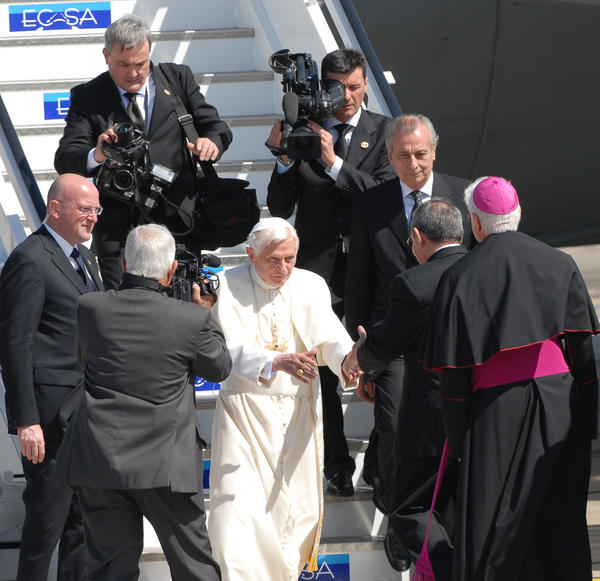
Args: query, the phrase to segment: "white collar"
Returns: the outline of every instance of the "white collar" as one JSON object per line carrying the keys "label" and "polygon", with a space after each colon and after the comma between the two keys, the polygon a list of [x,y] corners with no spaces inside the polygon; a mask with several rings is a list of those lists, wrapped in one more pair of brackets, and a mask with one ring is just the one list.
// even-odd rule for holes
{"label": "white collar", "polygon": [[72,252],[75,247],[73,246],[61,236],[46,223],[44,223],[44,226],[55,240],[61,249],[68,258],[70,258]]}
{"label": "white collar", "polygon": [[[427,181],[419,191],[425,194],[426,199],[432,198],[432,192],[434,175],[432,171]],[[402,192],[403,198],[408,197],[411,192],[416,190],[411,188],[399,180]]]}
{"label": "white collar", "polygon": [[358,111],[348,121],[344,122],[339,121],[337,118],[333,117],[324,120],[323,127],[327,129],[331,129],[340,124],[343,123],[350,125],[354,128],[356,128],[359,121],[362,110],[362,107],[359,107]]}

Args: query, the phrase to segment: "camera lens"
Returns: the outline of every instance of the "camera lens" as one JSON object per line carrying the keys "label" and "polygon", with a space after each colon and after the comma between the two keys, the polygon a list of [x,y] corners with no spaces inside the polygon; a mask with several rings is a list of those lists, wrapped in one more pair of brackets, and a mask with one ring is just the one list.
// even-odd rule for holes
{"label": "camera lens", "polygon": [[132,123],[127,122],[123,122],[118,124],[115,128],[115,132],[118,138],[118,142],[121,146],[125,146],[129,144],[133,139],[135,135],[135,128]]}
{"label": "camera lens", "polygon": [[122,191],[127,191],[132,189],[134,185],[134,177],[132,173],[125,169],[121,169],[116,171],[113,177],[113,183],[116,188]]}

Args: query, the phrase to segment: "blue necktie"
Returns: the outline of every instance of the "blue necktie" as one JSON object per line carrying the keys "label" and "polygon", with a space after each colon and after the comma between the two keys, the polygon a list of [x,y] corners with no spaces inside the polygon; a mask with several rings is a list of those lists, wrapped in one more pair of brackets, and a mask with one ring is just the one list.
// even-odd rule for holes
{"label": "blue necktie", "polygon": [[88,292],[93,292],[97,290],[96,285],[87,273],[79,250],[77,247],[74,247],[70,256],[74,259],[77,264],[77,268],[76,270],[85,285]]}

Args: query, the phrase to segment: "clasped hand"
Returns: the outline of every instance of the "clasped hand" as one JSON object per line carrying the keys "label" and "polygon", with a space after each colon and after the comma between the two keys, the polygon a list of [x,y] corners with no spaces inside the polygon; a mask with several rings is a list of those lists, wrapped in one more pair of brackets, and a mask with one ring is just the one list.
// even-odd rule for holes
{"label": "clasped hand", "polygon": [[360,367],[357,357],[357,353],[358,349],[366,339],[367,334],[363,326],[358,326],[357,330],[359,334],[359,339],[354,344],[351,351],[346,355],[342,364],[342,370],[345,376],[352,382],[358,379],[363,373]]}
{"label": "clasped hand", "polygon": [[283,353],[276,356],[273,361],[272,366],[273,371],[283,371],[294,376],[302,382],[307,384],[318,376],[318,367],[315,358],[316,350],[299,353]]}

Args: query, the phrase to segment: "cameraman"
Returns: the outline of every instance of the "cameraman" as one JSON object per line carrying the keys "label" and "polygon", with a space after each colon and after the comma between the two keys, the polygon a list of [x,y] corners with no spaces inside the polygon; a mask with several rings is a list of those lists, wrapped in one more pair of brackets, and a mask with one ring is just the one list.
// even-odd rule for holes
{"label": "cameraman", "polygon": [[174,238],[164,226],[149,224],[134,228],[128,235],[125,250],[123,281],[120,289],[95,294],[95,300],[78,301],[76,346],[80,364],[85,370],[84,396],[64,439],[57,469],[61,477],[79,491],[88,553],[88,577],[96,580],[137,579],[139,559],[143,548],[142,515],[146,516],[156,531],[174,579],[216,581],[221,579],[218,566],[212,557],[206,529],[202,481],[202,441],[194,403],[193,377],[198,374],[211,381],[221,381],[229,375],[232,363],[222,332],[210,309],[206,308],[197,285],[193,287],[193,302],[189,303],[165,296],[164,291],[177,267]]}
{"label": "cameraman", "polygon": [[[351,224],[352,199],[354,195],[379,183],[396,177],[389,161],[384,140],[384,129],[388,118],[361,108],[367,87],[366,61],[361,52],[351,49],[340,49],[326,55],[321,63],[322,86],[326,90],[327,79],[339,80],[345,87],[345,105],[321,125],[309,120],[308,127],[320,135],[322,155],[320,160],[290,160],[285,154],[278,158],[268,188],[267,204],[271,215],[288,219],[296,211],[295,226],[300,239],[297,266],[320,274],[327,282],[332,294],[333,309],[341,320],[344,310],[343,297],[346,262]],[[337,390],[337,378],[325,368],[321,368],[320,374],[323,396],[325,453],[325,474],[328,479],[328,489],[331,493],[346,496],[353,494],[352,475],[356,466],[349,454],[343,430],[343,416]],[[282,134],[280,122],[275,122],[266,145],[280,147]]]}
{"label": "cameraman", "polygon": [[[146,134],[150,142],[149,150],[151,161],[165,166],[176,173],[175,179],[165,192],[170,204],[161,199],[152,211],[151,220],[166,224],[174,234],[189,230],[196,197],[195,169],[190,152],[203,161],[216,161],[232,142],[232,134],[226,123],[220,119],[217,110],[205,101],[189,67],[170,63],[160,64],[161,68],[191,115],[200,137],[195,143],[187,143],[172,102],[150,59],[150,31],[146,24],[135,16],[124,16],[106,28],[103,53],[109,71],[71,90],[71,105],[66,118],[66,126],[55,156],[55,167],[59,174],[69,172],[94,177],[106,159],[101,144],[117,139],[113,127],[116,123],[130,122]],[[121,253],[127,232],[141,220],[137,209],[100,191],[100,198],[104,211],[95,229],[92,248],[97,256],[106,288],[117,288],[121,277]]]}

